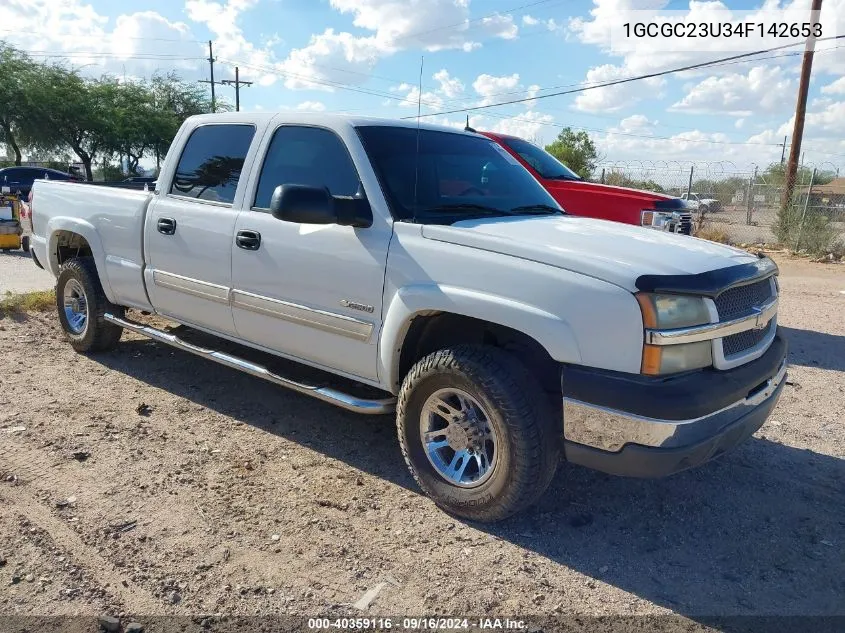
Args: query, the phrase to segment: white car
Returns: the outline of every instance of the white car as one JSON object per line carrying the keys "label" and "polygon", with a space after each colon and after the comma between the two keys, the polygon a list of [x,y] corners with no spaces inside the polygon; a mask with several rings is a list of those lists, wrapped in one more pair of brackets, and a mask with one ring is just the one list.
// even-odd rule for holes
{"label": "white car", "polygon": [[[777,331],[777,267],[770,259],[695,238],[566,214],[526,169],[489,139],[475,133],[418,123],[323,114],[240,112],[188,118],[173,141],[153,192],[50,181],[36,181],[32,209],[34,259],[57,277],[58,317],[72,347],[86,353],[115,348],[124,328],[353,411],[378,414],[396,413],[399,440],[407,465],[422,489],[447,512],[478,521],[501,520],[534,502],[548,486],[560,458],[610,473],[648,477],[668,474],[703,463],[747,439],[769,416],[784,385],[786,344]],[[299,383],[249,359],[251,348],[303,363],[349,380],[348,388]],[[131,319],[125,308],[155,313],[205,334],[204,346]],[[215,348],[220,338],[243,345],[241,355]],[[362,384],[378,391],[375,396],[355,390]]]}

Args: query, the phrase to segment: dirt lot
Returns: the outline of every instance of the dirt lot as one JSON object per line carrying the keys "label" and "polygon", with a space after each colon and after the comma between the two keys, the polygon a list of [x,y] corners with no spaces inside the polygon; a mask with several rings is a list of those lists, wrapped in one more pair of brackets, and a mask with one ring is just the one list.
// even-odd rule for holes
{"label": "dirt lot", "polygon": [[[845,615],[845,267],[781,259],[781,325],[790,342],[790,381],[773,417],[752,440],[718,462],[662,480],[646,481],[616,478],[563,464],[542,503],[521,517],[493,527],[468,524],[446,516],[418,492],[400,457],[392,418],[356,416],[127,333],[116,352],[86,358],[66,345],[53,314],[0,322],[0,614],[336,615],[601,615],[682,614],[703,625],[711,615]],[[365,611],[352,607],[369,589],[382,588]]]}

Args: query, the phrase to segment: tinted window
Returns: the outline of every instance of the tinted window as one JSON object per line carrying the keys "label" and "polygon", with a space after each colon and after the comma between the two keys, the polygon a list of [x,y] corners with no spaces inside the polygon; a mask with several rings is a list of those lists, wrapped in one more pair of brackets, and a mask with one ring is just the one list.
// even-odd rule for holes
{"label": "tinted window", "polygon": [[503,142],[514,151],[544,178],[549,179],[574,180],[582,180],[579,176],[564,165],[553,156],[541,148],[527,141],[517,138],[502,138]]}
{"label": "tinted window", "polygon": [[260,208],[269,208],[273,191],[281,184],[297,184],[328,188],[332,195],[351,196],[357,193],[359,178],[344,143],[332,132],[324,129],[311,127],[283,126],[274,133],[260,175],[254,206]]}
{"label": "tinted window", "polygon": [[210,125],[199,127],[193,131],[186,144],[179,161],[171,188],[170,193],[205,200],[232,204],[246,155],[256,129],[249,125],[226,125]]}
{"label": "tinted window", "polygon": [[[500,146],[485,138],[466,134],[386,126],[361,126],[358,132],[388,198],[393,215],[397,218],[436,223],[450,223],[464,218],[529,212],[545,212],[537,205],[552,207],[548,212],[560,212],[560,207],[548,193],[520,163]],[[419,134],[419,153],[416,147]]]}

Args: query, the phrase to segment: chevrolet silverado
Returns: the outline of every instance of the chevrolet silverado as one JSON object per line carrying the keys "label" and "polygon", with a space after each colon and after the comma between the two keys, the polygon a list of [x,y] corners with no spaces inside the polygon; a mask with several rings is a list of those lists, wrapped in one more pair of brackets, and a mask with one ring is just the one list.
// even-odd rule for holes
{"label": "chevrolet silverado", "polygon": [[[33,260],[56,276],[57,315],[71,345],[82,354],[113,349],[125,329],[356,412],[395,415],[401,452],[421,489],[450,514],[479,521],[498,521],[535,502],[547,487],[561,458],[610,473],[644,477],[667,475],[708,461],[742,442],[764,423],[778,400],[786,374],[786,345],[777,330],[778,269],[770,259],[699,239],[568,214],[512,155],[483,135],[428,124],[314,113],[240,113],[189,117],[175,137],[152,192],[43,180],[35,182],[31,213]],[[253,359],[256,352],[316,368],[326,380],[305,383]],[[185,326],[173,332],[133,318],[127,309],[155,314]]]}

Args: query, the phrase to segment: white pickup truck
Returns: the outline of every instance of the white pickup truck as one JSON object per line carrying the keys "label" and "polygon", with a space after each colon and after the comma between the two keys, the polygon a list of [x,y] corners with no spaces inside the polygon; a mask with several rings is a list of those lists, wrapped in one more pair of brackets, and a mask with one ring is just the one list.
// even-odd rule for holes
{"label": "white pickup truck", "polygon": [[[569,216],[519,163],[488,138],[471,132],[409,122],[318,114],[227,113],[189,118],[174,139],[154,191],[144,192],[51,181],[37,181],[32,202],[33,258],[57,277],[57,313],[71,345],[81,353],[112,349],[125,329],[360,413],[395,413],[402,452],[419,486],[441,507],[458,516],[483,521],[501,520],[536,500],[549,484],[560,458],[614,474],[649,477],[669,474],[715,458],[750,436],[769,416],[784,385],[786,346],[777,329],[777,266],[769,259],[707,241],[612,222]],[[249,359],[254,349],[326,371],[327,383],[304,384]],[[130,318],[125,308],[158,314],[213,342],[205,346]]]}
{"label": "white pickup truck", "polygon": [[680,198],[687,203],[688,208],[695,210],[707,212],[712,211],[714,212],[720,210],[721,204],[718,199],[705,197],[698,193],[694,192],[690,193],[683,193]]}

